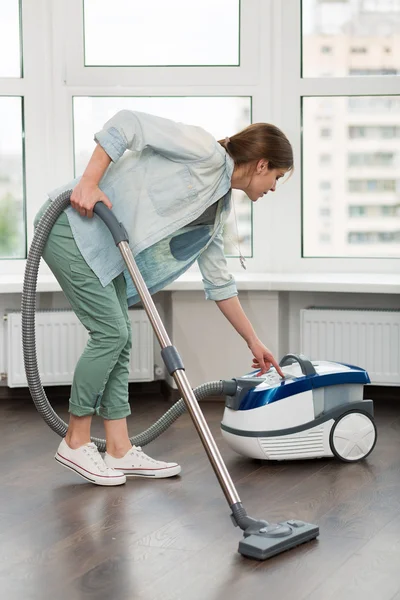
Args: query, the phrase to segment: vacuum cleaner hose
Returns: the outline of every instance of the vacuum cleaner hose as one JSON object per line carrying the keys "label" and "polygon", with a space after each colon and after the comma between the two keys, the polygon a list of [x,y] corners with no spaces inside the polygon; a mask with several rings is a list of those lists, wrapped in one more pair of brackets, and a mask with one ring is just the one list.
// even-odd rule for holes
{"label": "vacuum cleaner hose", "polygon": [[[37,360],[35,330],[36,292],[38,272],[41,258],[47,239],[52,228],[60,214],[69,206],[71,190],[62,193],[50,204],[37,226],[29,252],[26,265],[23,287],[21,311],[22,315],[22,341],[25,370],[31,395],[37,410],[48,425],[61,437],[65,437],[68,426],[57,414],[52,407],[46,395],[41,382]],[[130,438],[132,445],[144,446],[154,440],[171,426],[187,409],[184,400],[180,399],[156,422],[144,431]],[[193,390],[196,399],[200,401],[210,396],[234,393],[235,382],[219,380],[203,384]],[[105,439],[91,438],[100,451],[105,451]]]}

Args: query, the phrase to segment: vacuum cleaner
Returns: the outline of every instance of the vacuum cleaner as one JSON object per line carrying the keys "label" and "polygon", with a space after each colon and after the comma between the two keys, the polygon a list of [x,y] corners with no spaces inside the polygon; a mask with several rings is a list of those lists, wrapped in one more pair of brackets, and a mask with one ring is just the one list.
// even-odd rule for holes
{"label": "vacuum cleaner", "polygon": [[[169,373],[174,379],[182,397],[173,407],[145,432],[131,438],[132,444],[144,446],[163,432],[187,409],[191,417],[231,511],[232,523],[243,531],[243,538],[239,543],[238,551],[241,555],[259,560],[263,560],[316,538],[319,534],[319,526],[295,519],[274,524],[261,519],[251,517],[247,514],[199,405],[198,401],[210,395],[226,395],[239,401],[241,382],[237,380],[210,382],[193,390],[189,384],[181,357],[171,342],[132,254],[127,233],[122,224],[118,222],[114,214],[103,203],[99,202],[94,207],[94,213],[105,222],[119,249],[138,292],[156,336],[160,344],[162,357]],[[22,299],[22,336],[24,363],[29,388],[37,410],[46,422],[55,432],[64,437],[68,427],[54,411],[47,398],[40,379],[36,353],[35,330],[36,288],[40,260],[48,235],[61,212],[69,206],[72,189],[59,195],[51,204],[39,222],[29,251],[25,272]],[[105,439],[91,438],[101,451],[105,451]],[[257,382],[264,384],[268,381],[267,377]],[[253,386],[253,394],[257,394],[257,386]]]}
{"label": "vacuum cleaner", "polygon": [[372,400],[363,399],[365,384],[370,383],[368,372],[355,366],[335,362],[321,361],[311,361],[303,355],[287,354],[279,363],[286,377],[283,381],[273,367],[263,378],[257,376],[257,371],[237,379],[237,389],[233,395],[227,395],[221,429],[226,442],[239,454],[257,459],[272,460],[289,460],[328,457],[336,457],[346,462],[355,462],[367,457],[373,450],[377,437]]}

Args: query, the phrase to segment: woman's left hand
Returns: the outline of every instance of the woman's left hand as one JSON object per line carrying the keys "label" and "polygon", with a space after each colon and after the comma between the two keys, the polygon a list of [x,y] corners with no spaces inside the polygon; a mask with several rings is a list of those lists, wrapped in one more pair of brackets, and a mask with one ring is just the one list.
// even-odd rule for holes
{"label": "woman's left hand", "polygon": [[252,368],[260,369],[260,373],[257,375],[259,376],[265,373],[273,366],[274,366],[279,375],[283,378],[285,377],[283,372],[278,363],[274,357],[272,353],[260,340],[256,339],[253,343],[248,344],[249,348],[253,354],[253,361]]}

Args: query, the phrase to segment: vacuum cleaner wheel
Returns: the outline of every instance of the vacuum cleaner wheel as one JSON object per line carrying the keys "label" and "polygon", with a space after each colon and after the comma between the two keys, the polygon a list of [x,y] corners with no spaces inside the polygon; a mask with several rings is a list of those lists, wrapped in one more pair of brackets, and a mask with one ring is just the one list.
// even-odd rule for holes
{"label": "vacuum cleaner wheel", "polygon": [[375,445],[377,437],[377,432],[375,423],[373,419],[369,414],[359,411],[349,411],[338,418],[335,422],[330,433],[330,446],[334,455],[343,461],[348,462],[355,462],[365,458],[371,453]]}

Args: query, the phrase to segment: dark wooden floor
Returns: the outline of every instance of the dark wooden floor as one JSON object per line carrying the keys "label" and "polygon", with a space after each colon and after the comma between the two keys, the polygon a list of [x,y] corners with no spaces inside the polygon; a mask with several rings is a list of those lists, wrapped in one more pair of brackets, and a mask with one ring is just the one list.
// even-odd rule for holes
{"label": "dark wooden floor", "polygon": [[[250,515],[271,520],[298,518],[320,524],[320,538],[263,563],[246,559],[236,553],[241,531],[232,527],[228,507],[188,416],[184,415],[169,431],[147,448],[148,453],[160,458],[179,461],[183,468],[181,477],[155,481],[132,479],[124,486],[109,489],[90,485],[57,464],[52,457],[60,440],[40,419],[26,393],[12,392],[3,387],[0,391],[0,449],[1,471],[0,524],[0,597],[9,600],[240,600],[251,598],[301,600],[400,600],[400,398],[398,389],[370,388],[374,395],[379,438],[376,448],[368,460],[354,465],[327,460],[267,464],[242,458],[227,449],[218,430],[224,405],[215,401],[201,404],[245,507]],[[131,432],[138,432],[154,421],[170,405],[161,395],[142,394],[132,399]],[[48,392],[57,411],[66,419],[66,403],[61,390],[54,388]],[[97,423],[93,433],[102,435],[101,423]]]}

